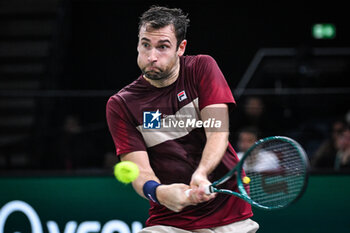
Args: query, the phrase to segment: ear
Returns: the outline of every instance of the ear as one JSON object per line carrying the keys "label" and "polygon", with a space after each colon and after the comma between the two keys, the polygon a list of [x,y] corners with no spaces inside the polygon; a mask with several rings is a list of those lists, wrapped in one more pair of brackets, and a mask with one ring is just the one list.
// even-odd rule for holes
{"label": "ear", "polygon": [[178,56],[182,56],[185,52],[186,47],[187,43],[187,40],[183,40],[180,44],[177,51]]}

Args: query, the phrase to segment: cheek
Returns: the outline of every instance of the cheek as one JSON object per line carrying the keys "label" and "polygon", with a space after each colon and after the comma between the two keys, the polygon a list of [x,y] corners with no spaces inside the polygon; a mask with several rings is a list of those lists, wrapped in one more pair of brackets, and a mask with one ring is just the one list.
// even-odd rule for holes
{"label": "cheek", "polygon": [[142,69],[144,67],[144,63],[141,55],[139,53],[137,57],[137,62],[138,66]]}
{"label": "cheek", "polygon": [[137,56],[137,65],[139,66],[140,70],[143,70],[145,68],[144,61],[143,63],[141,58],[140,60],[140,56]]}
{"label": "cheek", "polygon": [[175,64],[177,60],[177,56],[178,57],[176,53],[172,54],[171,54],[167,56],[167,62],[169,65],[170,66],[176,65]]}

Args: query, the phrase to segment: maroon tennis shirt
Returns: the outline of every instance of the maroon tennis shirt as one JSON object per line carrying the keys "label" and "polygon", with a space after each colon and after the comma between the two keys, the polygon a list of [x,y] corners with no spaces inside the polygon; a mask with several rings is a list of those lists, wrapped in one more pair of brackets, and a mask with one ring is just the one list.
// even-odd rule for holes
{"label": "maroon tennis shirt", "polygon": [[[178,79],[168,87],[158,88],[153,86],[141,76],[109,99],[106,112],[108,125],[115,144],[117,155],[135,151],[147,151],[152,169],[163,184],[182,183],[189,184],[192,175],[198,166],[206,141],[204,129],[193,122],[200,120],[200,110],[209,105],[222,103],[226,103],[231,109],[236,105],[230,89],[223,75],[214,59],[206,55],[198,55],[196,56],[180,56],[180,71]],[[213,200],[193,206],[189,206],[177,213],[170,210],[163,206],[150,201],[149,217],[146,223],[147,226],[160,225],[167,225],[189,230],[221,226],[249,218],[253,215],[250,205],[237,197],[223,194],[218,194]],[[220,178],[236,165],[238,158],[230,143],[222,160],[214,171],[209,176],[209,181],[214,181]],[[222,188],[237,190],[236,180],[232,179],[222,184]]]}

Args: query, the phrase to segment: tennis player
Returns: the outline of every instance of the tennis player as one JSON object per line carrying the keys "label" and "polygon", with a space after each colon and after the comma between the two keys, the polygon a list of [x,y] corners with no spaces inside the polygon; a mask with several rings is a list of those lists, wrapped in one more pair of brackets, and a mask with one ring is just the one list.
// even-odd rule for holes
{"label": "tennis player", "polygon": [[[116,153],[122,161],[134,161],[140,169],[140,176],[132,183],[135,191],[150,201],[149,217],[142,232],[252,232],[256,232],[259,227],[257,223],[250,219],[253,215],[250,204],[234,196],[215,194],[205,195],[204,187],[227,173],[238,161],[236,153],[228,141],[229,131],[228,126],[229,112],[235,105],[234,98],[226,81],[215,60],[207,55],[184,56],[187,43],[185,37],[189,20],[182,10],[153,6],[140,17],[139,28],[138,55],[137,62],[143,74],[108,100],[106,112],[108,125],[116,147]],[[236,183],[233,179],[222,185],[228,189],[236,190]],[[188,196],[184,193],[191,188]]]}

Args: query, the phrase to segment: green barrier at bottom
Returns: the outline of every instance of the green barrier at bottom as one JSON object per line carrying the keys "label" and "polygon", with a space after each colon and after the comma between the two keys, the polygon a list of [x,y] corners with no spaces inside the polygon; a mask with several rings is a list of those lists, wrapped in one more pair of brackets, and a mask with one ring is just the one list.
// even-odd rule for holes
{"label": "green barrier at bottom", "polygon": [[[87,232],[100,233],[136,233],[143,227],[148,215],[148,202],[136,194],[130,185],[119,184],[113,177],[47,177],[17,178],[0,178],[0,233],[83,233]],[[284,209],[275,211],[266,211],[255,209],[253,219],[260,224],[259,233],[268,232],[282,232],[287,233],[316,232],[320,233],[333,232],[347,232],[350,228],[349,214],[350,204],[350,175],[342,176],[310,176],[308,187],[303,197],[296,203]]]}

